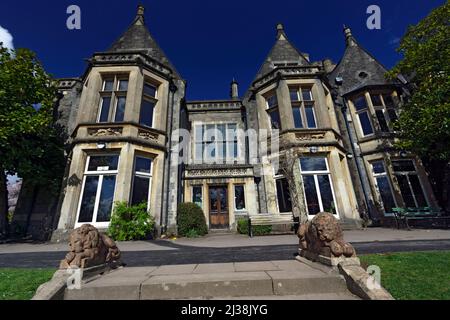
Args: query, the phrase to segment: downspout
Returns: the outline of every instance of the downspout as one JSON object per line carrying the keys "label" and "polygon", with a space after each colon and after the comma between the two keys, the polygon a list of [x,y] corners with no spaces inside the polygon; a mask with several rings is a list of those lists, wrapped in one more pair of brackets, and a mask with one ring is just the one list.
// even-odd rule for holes
{"label": "downspout", "polygon": [[362,178],[362,169],[358,160],[359,157],[362,158],[361,154],[356,152],[357,151],[355,147],[353,138],[350,130],[350,126],[347,117],[347,113],[346,113],[348,108],[344,97],[341,96],[342,103],[341,107],[341,111],[343,116],[347,132],[348,132],[349,139],[352,151],[352,152],[355,156],[355,162],[359,178],[363,193],[367,211],[369,219],[371,220],[373,219],[372,214],[372,209],[369,200],[369,198],[365,184]]}

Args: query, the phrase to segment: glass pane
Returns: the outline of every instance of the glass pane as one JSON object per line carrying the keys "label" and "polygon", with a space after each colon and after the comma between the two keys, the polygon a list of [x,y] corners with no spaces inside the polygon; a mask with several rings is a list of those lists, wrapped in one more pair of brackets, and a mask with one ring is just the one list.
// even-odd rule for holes
{"label": "glass pane", "polygon": [[217,146],[217,150],[218,158],[220,159],[222,159],[226,158],[226,143],[222,142],[218,142]]}
{"label": "glass pane", "polygon": [[79,216],[78,221],[80,223],[88,222],[92,222],[95,203],[95,198],[96,198],[99,176],[87,176],[85,180],[84,190],[81,203]]}
{"label": "glass pane", "polygon": [[278,105],[277,98],[277,96],[275,95],[270,96],[267,100],[268,106],[270,108],[274,107]]}
{"label": "glass pane", "polygon": [[290,97],[291,101],[299,101],[298,90],[296,89],[290,89]]}
{"label": "glass pane", "polygon": [[396,175],[400,189],[402,197],[405,203],[406,207],[416,207],[416,205],[408,183],[408,180],[406,175]]}
{"label": "glass pane", "polygon": [[244,186],[240,185],[241,186],[235,186],[235,206],[237,210],[244,210],[246,206],[245,205],[245,201]]}
{"label": "glass pane", "polygon": [[271,121],[272,129],[281,129],[280,117],[279,114],[278,109],[276,109],[269,112],[270,119]]}
{"label": "glass pane", "polygon": [[238,144],[239,143],[236,142],[232,143],[233,147],[232,152],[233,150],[233,158],[237,158],[238,156]]}
{"label": "glass pane", "polygon": [[216,146],[215,142],[211,142],[213,143],[208,143],[205,145],[206,149],[205,150],[205,159],[206,159],[210,160],[215,159],[216,155]]}
{"label": "glass pane", "polygon": [[330,179],[329,175],[318,175],[318,180],[323,208],[324,211],[330,213],[337,214],[332,192],[331,186]]}
{"label": "glass pane", "polygon": [[128,89],[128,80],[119,80],[118,91],[127,91]]}
{"label": "glass pane", "polygon": [[192,198],[193,203],[197,204],[201,209],[202,207],[202,202],[203,204],[202,195],[202,187],[200,186],[194,186],[193,189],[193,200]]}
{"label": "glass pane", "polygon": [[280,213],[292,212],[292,204],[290,195],[289,186],[287,180],[288,179],[282,178],[284,179],[280,179],[276,180],[277,195],[278,205]]}
{"label": "glass pane", "polygon": [[361,96],[357,98],[353,101],[355,107],[357,111],[367,108],[367,103],[365,97],[366,96]]}
{"label": "glass pane", "polygon": [[383,95],[384,102],[387,107],[393,107],[395,106],[394,101],[392,95]]}
{"label": "glass pane", "polygon": [[214,188],[211,188],[210,191],[210,205],[211,211],[216,211],[216,212],[212,212],[210,213],[215,213],[217,212],[218,208],[219,203],[218,202],[218,189]]}
{"label": "glass pane", "polygon": [[385,173],[385,169],[384,164],[382,161],[372,162],[373,172],[376,174]]}
{"label": "glass pane", "polygon": [[143,203],[148,203],[149,190],[150,184],[150,178],[135,176],[134,179],[133,186],[132,205],[135,205]]}
{"label": "glass pane", "polygon": [[109,79],[104,81],[103,91],[113,91],[114,81],[113,79]]}
{"label": "glass pane", "polygon": [[153,116],[155,104],[153,102],[144,99],[141,106],[140,115],[140,124],[144,125],[145,126],[152,127],[153,123]]}
{"label": "glass pane", "polygon": [[302,89],[302,95],[303,101],[311,101],[313,100],[312,95],[311,89],[309,88],[304,89],[306,88]]}
{"label": "glass pane", "polygon": [[312,105],[305,105],[305,110],[307,121],[308,128],[316,128],[316,122],[313,107]]}
{"label": "glass pane", "polygon": [[202,160],[203,158],[203,144],[201,143],[196,143],[195,148],[195,158],[198,160]]}
{"label": "glass pane", "polygon": [[395,122],[397,119],[398,121],[398,117],[395,110],[393,109],[387,109],[388,114],[391,122]]}
{"label": "glass pane", "polygon": [[216,133],[216,129],[215,125],[206,125],[205,128],[205,137],[206,141],[211,141],[209,142],[215,141]]}
{"label": "glass pane", "polygon": [[218,126],[217,124],[216,139],[219,141],[225,141],[227,137],[226,127],[227,126],[223,124],[219,124]]}
{"label": "glass pane", "polygon": [[220,194],[220,199],[221,211],[223,214],[224,210],[227,210],[228,208],[228,203],[227,198],[228,200],[227,193],[227,189],[225,188],[219,188],[218,191]]}
{"label": "glass pane", "polygon": [[126,103],[126,97],[118,97],[117,104],[115,119],[115,122],[120,122],[124,120],[125,107]]}
{"label": "glass pane", "polygon": [[203,142],[203,127],[202,125],[198,125],[196,126],[195,127],[195,141],[198,142]]}
{"label": "glass pane", "polygon": [[156,87],[150,84],[146,83],[144,85],[144,94],[151,97],[156,97]]}
{"label": "glass pane", "polygon": [[147,173],[151,173],[152,160],[148,158],[138,157],[136,157],[135,170],[137,172]]}
{"label": "glass pane", "polygon": [[226,140],[229,141],[233,141],[237,140],[237,128],[236,124],[228,124],[227,127],[227,133]]}
{"label": "glass pane", "polygon": [[391,189],[387,176],[377,177],[376,179],[379,193],[383,202],[385,213],[392,213],[392,208],[396,207],[394,199],[392,195]]}
{"label": "glass pane", "polygon": [[102,188],[100,198],[98,211],[97,216],[97,222],[106,222],[110,221],[111,214],[114,195],[115,184],[116,178],[115,176],[103,176]]}
{"label": "glass pane", "polygon": [[306,200],[307,204],[308,212],[309,215],[314,215],[320,212],[320,208],[318,200],[316,187],[315,185],[314,176],[303,176],[303,180],[304,184]]}
{"label": "glass pane", "polygon": [[425,207],[427,206],[427,202],[424,195],[423,190],[420,183],[419,179],[417,175],[410,175],[408,176],[416,199],[416,201],[419,207]]}
{"label": "glass pane", "polygon": [[102,171],[113,170],[117,170],[118,163],[119,157],[118,155],[106,155],[104,156],[91,156],[90,159],[88,167],[88,171]]}
{"label": "glass pane", "polygon": [[293,107],[293,112],[294,122],[295,128],[303,128],[302,118],[301,113],[301,108],[297,107]]}
{"label": "glass pane", "polygon": [[380,127],[381,131],[384,132],[389,132],[389,128],[386,121],[384,114],[385,113],[381,110],[377,110],[375,111]]}
{"label": "glass pane", "polygon": [[382,99],[381,101],[381,96],[378,94],[370,94],[373,106],[383,106]]}
{"label": "glass pane", "polygon": [[416,171],[415,168],[413,161],[409,160],[395,160],[397,161],[392,161],[393,168],[395,172],[414,172]]}
{"label": "glass pane", "polygon": [[362,129],[364,137],[365,136],[373,133],[373,130],[372,125],[367,112],[363,112],[363,113],[358,114],[360,122]]}
{"label": "glass pane", "polygon": [[108,122],[111,99],[111,97],[103,97],[102,100],[101,107],[101,111],[99,119],[99,122]]}
{"label": "glass pane", "polygon": [[300,159],[301,167],[302,172],[313,171],[327,171],[326,160],[325,158],[319,157],[306,157]]}

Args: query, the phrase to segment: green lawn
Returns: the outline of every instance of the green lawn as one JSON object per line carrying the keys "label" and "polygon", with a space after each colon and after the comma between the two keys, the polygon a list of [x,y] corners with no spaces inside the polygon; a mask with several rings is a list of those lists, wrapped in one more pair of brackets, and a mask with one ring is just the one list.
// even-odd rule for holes
{"label": "green lawn", "polygon": [[32,298],[37,288],[43,283],[51,279],[56,269],[34,269],[4,268],[0,268],[0,300],[28,300]]}
{"label": "green lawn", "polygon": [[365,255],[359,256],[363,265],[376,265],[380,267],[381,271],[381,280],[383,287],[387,289],[395,299],[406,300],[450,300],[450,251],[433,251],[431,252],[396,253]]}

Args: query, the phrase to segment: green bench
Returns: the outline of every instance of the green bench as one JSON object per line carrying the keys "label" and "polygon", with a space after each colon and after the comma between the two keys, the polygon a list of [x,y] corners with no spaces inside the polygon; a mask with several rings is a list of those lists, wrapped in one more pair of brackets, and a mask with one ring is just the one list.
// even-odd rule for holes
{"label": "green bench", "polygon": [[292,214],[258,214],[249,216],[248,221],[248,232],[250,237],[254,237],[253,236],[252,226],[273,225],[287,225],[287,224],[295,226],[298,222],[294,218]]}
{"label": "green bench", "polygon": [[397,229],[399,229],[402,222],[408,230],[412,230],[409,225],[409,221],[414,220],[423,220],[427,219],[436,220],[443,220],[447,229],[448,225],[448,220],[450,220],[450,217],[446,216],[442,216],[440,211],[429,207],[422,207],[420,208],[392,208],[394,216],[396,221]]}

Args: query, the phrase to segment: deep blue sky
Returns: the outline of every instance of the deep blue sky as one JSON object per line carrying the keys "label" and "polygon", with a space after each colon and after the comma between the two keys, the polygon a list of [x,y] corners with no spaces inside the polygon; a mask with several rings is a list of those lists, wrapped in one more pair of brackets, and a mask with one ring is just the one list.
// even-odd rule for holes
{"label": "deep blue sky", "polygon": [[[137,3],[142,2],[146,8],[146,22],[153,36],[188,83],[187,99],[219,99],[228,97],[230,80],[234,77],[239,81],[241,95],[246,90],[275,41],[275,24],[282,21],[289,39],[303,52],[309,53],[313,61],[330,58],[338,62],[344,51],[343,24],[349,25],[358,41],[389,69],[401,58],[394,50],[408,25],[415,24],[423,18],[434,8],[444,3],[445,0],[293,0],[260,1],[228,0],[224,1],[206,0],[173,1],[163,0],[70,0],[40,0],[3,0],[0,6],[0,26],[9,30],[13,36],[15,48],[26,47],[35,51],[47,70],[56,77],[81,76],[86,66],[84,59],[88,58],[95,52],[106,50],[127,28],[135,16]],[[66,27],[66,8],[71,4],[80,5],[82,12],[82,30],[70,32]],[[382,12],[382,30],[370,30],[366,28],[366,8],[372,4],[380,5]]]}

